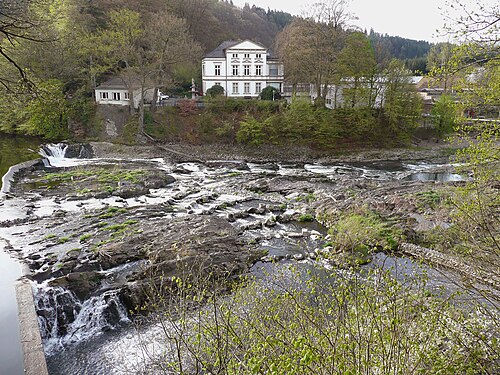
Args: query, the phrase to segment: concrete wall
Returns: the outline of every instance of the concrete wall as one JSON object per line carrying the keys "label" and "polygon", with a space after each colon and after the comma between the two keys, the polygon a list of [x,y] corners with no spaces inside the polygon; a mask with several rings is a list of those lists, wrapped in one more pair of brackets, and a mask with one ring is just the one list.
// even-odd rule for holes
{"label": "concrete wall", "polygon": [[20,333],[22,348],[24,356],[24,373],[27,375],[48,375],[48,371],[41,337],[35,308],[32,288],[31,283],[28,278],[24,275],[16,285],[16,290],[18,306]]}

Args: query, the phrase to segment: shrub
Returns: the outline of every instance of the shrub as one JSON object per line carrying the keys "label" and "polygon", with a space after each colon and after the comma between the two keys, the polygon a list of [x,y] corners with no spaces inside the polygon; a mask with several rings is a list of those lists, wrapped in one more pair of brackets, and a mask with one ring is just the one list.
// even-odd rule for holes
{"label": "shrub", "polygon": [[219,85],[214,85],[206,91],[206,95],[209,97],[213,98],[219,96],[223,96],[225,92],[223,87]]}
{"label": "shrub", "polygon": [[280,96],[279,90],[274,87],[270,86],[266,86],[261,92],[259,96],[262,100],[277,100],[281,99],[281,94]]}
{"label": "shrub", "polygon": [[156,330],[149,338],[139,325],[144,358],[154,359],[147,366],[160,368],[163,373],[224,374],[441,374],[492,373],[499,350],[499,340],[489,340],[499,331],[489,332],[492,317],[462,314],[447,298],[429,292],[424,278],[414,277],[398,283],[387,271],[375,270],[365,275],[342,273],[324,274],[320,277],[288,268],[274,269],[264,282],[253,281],[238,288],[231,296],[223,295],[210,287],[199,285],[192,277],[165,279],[153,303],[164,308],[146,319],[147,324],[155,323]]}
{"label": "shrub", "polygon": [[264,142],[264,124],[251,116],[247,116],[244,121],[240,122],[240,127],[236,135],[237,140],[239,143],[255,145],[255,146],[260,145]]}
{"label": "shrub", "polygon": [[401,237],[401,230],[397,229],[388,222],[382,221],[380,217],[371,212],[363,212],[361,213],[351,213],[343,214],[329,230],[334,247],[340,251],[355,251],[369,249],[376,249],[395,250]]}

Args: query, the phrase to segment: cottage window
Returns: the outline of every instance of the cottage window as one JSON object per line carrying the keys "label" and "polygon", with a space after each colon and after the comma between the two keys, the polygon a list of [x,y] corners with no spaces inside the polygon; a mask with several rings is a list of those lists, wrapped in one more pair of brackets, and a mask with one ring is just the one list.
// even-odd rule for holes
{"label": "cottage window", "polygon": [[113,92],[113,100],[118,101],[122,100],[121,99],[121,96],[119,92]]}
{"label": "cottage window", "polygon": [[244,94],[250,94],[250,83],[244,83]]}
{"label": "cottage window", "polygon": [[262,90],[262,84],[259,82],[255,84],[255,90],[256,94],[260,94]]}
{"label": "cottage window", "polygon": [[238,67],[240,66],[237,65],[232,65],[232,74],[233,76],[237,76],[239,75],[239,71]]}
{"label": "cottage window", "polygon": [[244,74],[245,76],[249,76],[250,74],[250,65],[245,65],[243,66],[244,68]]}
{"label": "cottage window", "polygon": [[221,74],[221,66],[220,64],[216,64],[215,67],[215,74],[216,76],[220,76]]}
{"label": "cottage window", "polygon": [[238,94],[239,92],[239,84],[237,83],[233,83],[232,86],[232,93],[234,94]]}
{"label": "cottage window", "polygon": [[255,73],[257,76],[261,76],[262,74],[262,65],[256,65],[255,68]]}
{"label": "cottage window", "polygon": [[107,100],[109,98],[108,93],[109,92],[100,92],[100,99]]}
{"label": "cottage window", "polygon": [[125,94],[124,92],[124,98],[125,100],[129,100],[130,99],[129,94],[127,91]]}

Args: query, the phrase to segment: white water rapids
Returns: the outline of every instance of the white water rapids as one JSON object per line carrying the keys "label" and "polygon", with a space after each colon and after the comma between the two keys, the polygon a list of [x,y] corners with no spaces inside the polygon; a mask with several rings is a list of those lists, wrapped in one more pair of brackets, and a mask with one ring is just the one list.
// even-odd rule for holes
{"label": "white water rapids", "polygon": [[[389,164],[359,163],[340,163],[335,165],[288,163],[242,163],[244,168],[237,168],[224,161],[214,161],[220,167],[196,162],[171,164],[162,159],[141,160],[166,171],[176,180],[169,188],[153,189],[148,194],[126,199],[112,196],[102,199],[89,198],[84,200],[74,201],[51,197],[36,197],[31,203],[30,196],[14,197],[3,202],[1,221],[32,217],[49,219],[56,211],[64,211],[75,217],[111,206],[122,207],[152,208],[167,203],[172,206],[172,211],[165,216],[165,220],[176,217],[213,214],[222,217],[234,216],[233,226],[250,238],[263,238],[261,245],[269,251],[270,255],[283,256],[303,255],[320,247],[324,229],[305,224],[277,223],[271,228],[262,224],[273,219],[273,212],[260,213],[259,208],[264,199],[258,191],[251,192],[237,185],[227,187],[227,179],[242,175],[251,180],[265,179],[269,176],[289,177],[306,180],[321,179],[332,182],[345,175],[354,180],[366,179],[380,181],[403,180],[417,173],[426,173],[444,165],[421,162],[393,162]],[[116,290],[110,289],[82,301],[66,289],[34,282],[34,291],[45,348],[53,374],[121,374],[124,366],[147,366],[147,359],[141,357],[141,343],[132,329],[126,327],[129,322],[128,314],[117,296]],[[39,239],[56,230],[29,224],[23,225],[0,227],[0,237],[6,238],[12,247],[21,254],[37,249]],[[87,164],[112,163],[110,160],[66,158],[68,144],[51,144],[43,147],[40,153],[47,165],[54,169]],[[266,198],[278,204],[303,198],[300,194],[293,192],[285,196],[273,192]],[[70,238],[68,242],[51,247],[55,255],[63,254],[80,245],[77,239]],[[151,345],[159,347],[154,338],[159,327],[151,327],[145,334]],[[294,209],[283,211],[288,216],[295,214]],[[242,211],[250,213],[244,217],[235,216]],[[129,358],[130,364],[123,363],[124,358]],[[311,264],[310,260],[302,260],[304,264]],[[101,362],[105,356],[108,363]]]}

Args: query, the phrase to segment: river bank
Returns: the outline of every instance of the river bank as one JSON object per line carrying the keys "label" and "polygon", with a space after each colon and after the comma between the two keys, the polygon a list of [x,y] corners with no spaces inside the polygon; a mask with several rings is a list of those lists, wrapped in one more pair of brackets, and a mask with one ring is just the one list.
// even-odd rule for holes
{"label": "river bank", "polygon": [[[461,177],[453,174],[453,167],[446,162],[442,147],[429,150],[391,151],[392,155],[375,151],[374,158],[365,162],[366,155],[350,155],[341,159],[318,159],[311,161],[308,155],[298,154],[291,161],[267,151],[246,154],[242,148],[226,152],[222,149],[173,145],[133,147],[93,142],[90,146],[69,147],[56,145],[46,149],[49,166],[40,163],[16,175],[8,200],[4,201],[6,216],[0,223],[0,236],[7,239],[9,252],[26,262],[32,270],[39,317],[51,373],[65,373],[68,363],[60,363],[61,354],[111,332],[119,332],[130,323],[129,311],[147,302],[147,289],[157,273],[169,277],[180,275],[187,265],[217,275],[244,274],[267,262],[327,262],[336,267],[350,267],[353,259],[331,250],[327,230],[339,213],[371,211],[394,227],[410,242],[418,239],[420,232],[449,224],[444,212],[438,212],[419,194],[439,190],[451,184],[460,184]],[[88,352],[79,371],[89,371],[96,358]],[[86,158],[67,158],[72,155]],[[368,257],[363,262],[373,261]]]}

